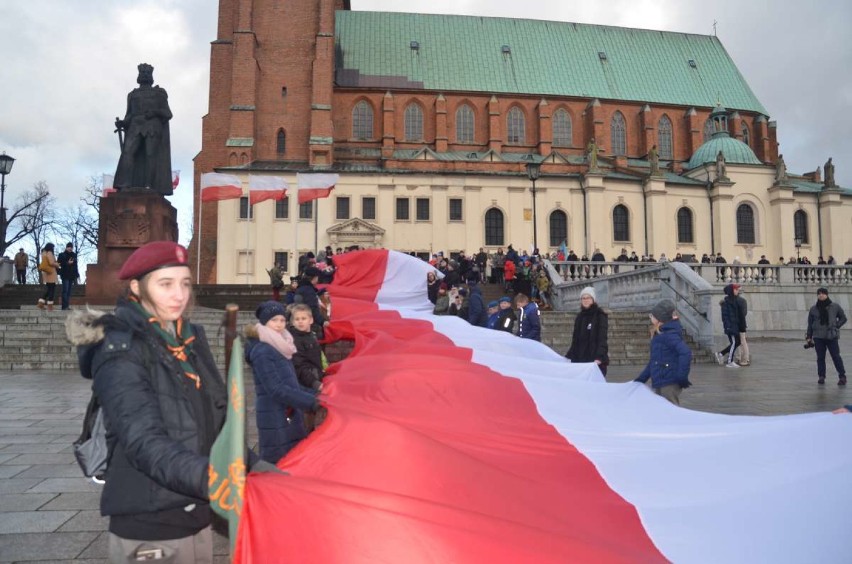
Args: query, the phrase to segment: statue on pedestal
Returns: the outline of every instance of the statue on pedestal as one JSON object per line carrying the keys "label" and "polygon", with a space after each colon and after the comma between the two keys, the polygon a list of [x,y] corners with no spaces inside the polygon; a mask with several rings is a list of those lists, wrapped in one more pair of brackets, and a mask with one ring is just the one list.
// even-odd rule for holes
{"label": "statue on pedestal", "polygon": [[716,160],[716,180],[728,180],[726,173],[726,164],[724,156],[723,151],[720,150],[717,155]]}
{"label": "statue on pedestal", "polygon": [[172,117],[166,91],[158,86],[153,86],[153,66],[144,63],[137,66],[139,87],[128,93],[125,119],[116,118],[115,124],[121,147],[121,154],[114,179],[114,187],[119,190],[126,189],[148,189],[166,196],[173,193],[171,170],[169,121]]}
{"label": "statue on pedestal", "polygon": [[834,166],[830,157],[824,166],[824,186],[827,188],[832,188],[837,186],[835,182]]}
{"label": "statue on pedestal", "polygon": [[598,154],[600,150],[595,141],[594,136],[589,142],[587,146],[587,162],[589,163],[589,167],[590,171],[598,171]]}
{"label": "statue on pedestal", "polygon": [[660,176],[659,159],[659,154],[655,144],[654,144],[648,154],[648,158],[650,165],[650,176]]}
{"label": "statue on pedestal", "polygon": [[786,182],[788,178],[787,175],[787,170],[783,155],[779,154],[779,156],[776,162],[776,171],[775,178],[776,184],[782,184]]}

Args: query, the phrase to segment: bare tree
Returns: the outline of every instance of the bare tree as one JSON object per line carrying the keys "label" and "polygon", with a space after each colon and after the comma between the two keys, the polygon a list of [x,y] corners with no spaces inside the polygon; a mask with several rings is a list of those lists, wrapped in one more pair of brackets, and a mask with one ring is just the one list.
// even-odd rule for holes
{"label": "bare tree", "polygon": [[20,230],[32,241],[34,252],[30,255],[32,268],[30,278],[40,282],[41,273],[37,269],[40,260],[41,250],[53,237],[52,223],[55,215],[55,198],[50,195],[48,185],[43,181],[38,181],[33,187],[31,191],[21,196],[26,200],[31,201],[31,205],[26,207],[26,212],[18,216],[21,226]]}
{"label": "bare tree", "polygon": [[12,212],[8,218],[0,233],[0,255],[4,255],[7,249],[19,241],[32,234],[33,230],[41,229],[46,220],[44,216],[46,210],[52,209],[55,200],[50,194],[46,181],[39,181],[29,190],[18,197]]}
{"label": "bare tree", "polygon": [[74,207],[63,208],[58,210],[54,217],[53,232],[59,240],[59,246],[63,247],[66,242],[72,243],[78,256],[78,265],[90,261],[97,248],[97,236],[98,220],[97,215],[93,215],[90,207],[83,202]]}

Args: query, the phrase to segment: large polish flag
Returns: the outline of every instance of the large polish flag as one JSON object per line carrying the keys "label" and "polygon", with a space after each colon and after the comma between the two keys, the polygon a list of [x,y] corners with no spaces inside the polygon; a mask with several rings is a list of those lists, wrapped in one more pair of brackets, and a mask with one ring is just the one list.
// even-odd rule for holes
{"label": "large polish flag", "polygon": [[213,172],[209,173],[205,173],[201,175],[201,202],[208,202],[240,198],[243,194],[241,181],[237,176]]}
{"label": "large polish flag", "polygon": [[286,194],[289,184],[285,178],[276,176],[269,176],[249,175],[249,196],[250,204],[254,205],[263,201],[270,200],[280,200],[286,197]]}
{"label": "large polish flag", "polygon": [[403,562],[407,563],[724,562],[850,562],[852,542],[846,518],[852,505],[852,489],[844,485],[852,466],[852,415],[812,414],[766,417],[718,415],[677,408],[639,383],[607,384],[594,364],[573,364],[539,343],[467,324],[459,318],[433,316],[425,294],[428,264],[401,253],[372,250],[334,256],[338,271],[330,288],[336,311],[327,338],[354,340],[351,356],[330,367],[322,398],[330,413],[323,425],[277,464],[290,475],[251,474],[246,482],[243,514],[237,541],[235,562],[299,561],[333,563]]}
{"label": "large polish flag", "polygon": [[298,204],[302,204],[316,199],[329,197],[331,191],[339,180],[339,175],[330,173],[297,173]]}

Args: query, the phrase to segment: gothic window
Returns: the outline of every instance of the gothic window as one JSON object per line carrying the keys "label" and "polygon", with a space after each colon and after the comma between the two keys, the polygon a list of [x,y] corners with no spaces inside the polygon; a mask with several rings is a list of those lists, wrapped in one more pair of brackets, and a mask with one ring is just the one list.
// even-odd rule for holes
{"label": "gothic window", "polygon": [[567,238],[568,234],[567,229],[567,214],[561,210],[554,210],[550,215],[549,227],[550,237],[550,247],[558,247],[564,243],[567,245]]}
{"label": "gothic window", "polygon": [[624,242],[630,240],[629,231],[629,215],[626,206],[620,204],[614,207],[612,214],[613,226],[613,237],[614,241]]}
{"label": "gothic window", "polygon": [[282,156],[285,154],[286,144],[286,135],[284,129],[279,129],[277,136],[277,140],[276,149],[277,155]]}
{"label": "gothic window", "polygon": [[485,244],[488,246],[504,246],[504,215],[502,211],[496,208],[490,208],[485,215]]}
{"label": "gothic window", "polygon": [[552,121],[553,135],[553,146],[571,147],[573,135],[571,117],[565,109],[558,109],[553,115]]}
{"label": "gothic window", "polygon": [[802,210],[797,210],[794,214],[794,237],[802,244],[809,244],[808,229],[808,218],[806,213]]}
{"label": "gothic window", "polygon": [[509,110],[507,117],[507,142],[510,144],[525,144],[525,118],[523,113],[518,107],[514,107]]}
{"label": "gothic window", "polygon": [[747,124],[743,121],[741,125],[742,135],[742,141],[747,145],[751,146],[750,141],[750,131]]}
{"label": "gothic window", "polygon": [[673,156],[672,121],[665,115],[659,120],[658,127],[658,146],[659,158],[665,160],[671,160]]}
{"label": "gothic window", "polygon": [[740,204],[736,211],[737,242],[740,244],[755,244],[756,239],[755,234],[755,225],[754,210],[747,204]]}
{"label": "gothic window", "polygon": [[708,118],[704,123],[703,136],[703,141],[705,142],[711,138],[715,132],[715,127],[712,119]]}
{"label": "gothic window", "polygon": [[677,225],[678,243],[694,243],[693,220],[693,215],[691,210],[686,207],[681,207],[677,213]]}
{"label": "gothic window", "polygon": [[622,113],[618,111],[613,116],[611,122],[611,151],[613,156],[622,156],[626,155],[626,127],[624,117]]}
{"label": "gothic window", "polygon": [[416,103],[411,103],[406,108],[404,112],[404,135],[406,141],[419,141],[423,140],[423,113],[421,107]]}
{"label": "gothic window", "polygon": [[461,143],[470,144],[474,142],[474,113],[470,106],[466,104],[462,104],[456,111],[456,142]]}
{"label": "gothic window", "polygon": [[352,138],[362,140],[370,140],[373,136],[373,120],[374,120],[372,107],[366,101],[362,100],[357,103],[353,109],[352,114]]}

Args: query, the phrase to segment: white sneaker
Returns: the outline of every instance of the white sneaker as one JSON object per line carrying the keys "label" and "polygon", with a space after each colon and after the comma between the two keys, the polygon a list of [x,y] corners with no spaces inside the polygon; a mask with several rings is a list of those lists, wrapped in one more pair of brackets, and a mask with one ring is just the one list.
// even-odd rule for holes
{"label": "white sneaker", "polygon": [[716,352],[715,355],[716,362],[720,365],[724,365],[725,364],[723,355],[719,352]]}
{"label": "white sneaker", "polygon": [[724,365],[728,368],[740,368],[740,365],[737,364],[733,362],[731,362]]}

